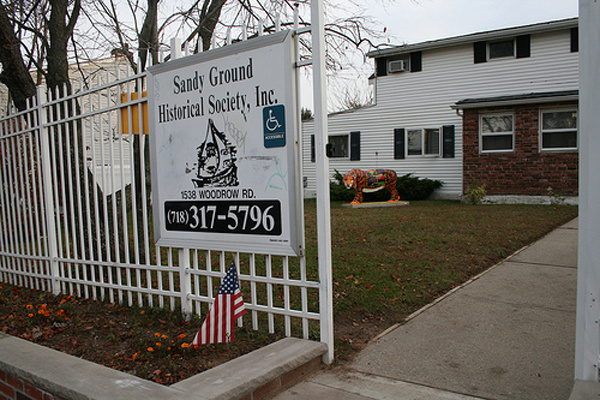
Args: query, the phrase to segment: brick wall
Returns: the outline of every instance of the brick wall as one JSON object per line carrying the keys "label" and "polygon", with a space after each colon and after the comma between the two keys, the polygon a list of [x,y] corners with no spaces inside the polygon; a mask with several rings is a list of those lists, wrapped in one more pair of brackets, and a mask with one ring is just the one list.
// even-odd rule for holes
{"label": "brick wall", "polygon": [[[506,108],[464,109],[463,114],[463,152],[464,156],[463,175],[463,194],[474,180],[478,186],[485,184],[486,195],[512,195],[543,196],[548,195],[548,188],[552,187],[555,194],[563,196],[578,196],[578,151],[570,151],[540,152],[539,137],[539,112],[541,108],[577,107],[576,101],[550,104],[517,106]],[[514,153],[480,154],[479,147],[479,114],[496,112],[510,112],[515,114],[515,134]]]}
{"label": "brick wall", "polygon": [[50,400],[61,399],[57,397],[34,386],[30,385],[30,384],[7,373],[0,371],[0,399],[2,400],[6,399],[15,400]]}

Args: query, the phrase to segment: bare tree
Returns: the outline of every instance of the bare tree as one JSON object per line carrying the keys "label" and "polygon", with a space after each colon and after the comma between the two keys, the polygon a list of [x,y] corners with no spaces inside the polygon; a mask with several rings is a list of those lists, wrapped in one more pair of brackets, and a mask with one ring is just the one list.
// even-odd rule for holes
{"label": "bare tree", "polygon": [[14,18],[10,18],[17,13],[17,4],[4,4],[0,3],[0,42],[3,44],[0,48],[0,62],[2,66],[2,71],[0,74],[0,82],[4,83],[9,89],[14,104],[20,111],[26,108],[26,99],[35,95],[35,84],[31,75],[27,64],[21,50],[22,46],[21,40],[17,35],[20,23]]}

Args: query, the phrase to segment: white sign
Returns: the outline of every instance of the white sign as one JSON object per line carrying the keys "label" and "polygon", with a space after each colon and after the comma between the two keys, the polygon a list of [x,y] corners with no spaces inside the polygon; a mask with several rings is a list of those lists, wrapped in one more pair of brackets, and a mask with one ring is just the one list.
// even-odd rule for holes
{"label": "white sign", "polygon": [[149,69],[149,111],[155,236],[159,245],[178,247],[288,255],[300,255],[303,233],[296,100],[293,70],[292,36],[290,31],[242,42],[155,66]]}

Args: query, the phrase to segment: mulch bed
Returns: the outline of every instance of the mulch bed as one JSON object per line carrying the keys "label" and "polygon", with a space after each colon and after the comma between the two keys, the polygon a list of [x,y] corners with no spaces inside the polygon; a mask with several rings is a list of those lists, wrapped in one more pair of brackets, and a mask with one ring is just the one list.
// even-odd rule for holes
{"label": "mulch bed", "polygon": [[46,292],[37,291],[0,283],[0,331],[102,365],[166,385],[172,384],[281,339],[282,335],[261,333],[244,327],[236,329],[234,342],[226,344],[211,344],[194,349],[189,346],[202,322],[197,317],[185,322],[179,313],[167,311],[163,309],[130,307],[92,300],[80,299],[65,295],[55,296]]}

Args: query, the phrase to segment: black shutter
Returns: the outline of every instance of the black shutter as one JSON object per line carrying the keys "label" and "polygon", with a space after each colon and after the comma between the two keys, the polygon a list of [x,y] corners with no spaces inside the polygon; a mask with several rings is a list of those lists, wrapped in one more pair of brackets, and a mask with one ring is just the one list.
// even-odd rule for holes
{"label": "black shutter", "polygon": [[410,72],[418,72],[422,71],[422,52],[420,51],[416,51],[418,52],[414,52],[410,53]]}
{"label": "black shutter", "polygon": [[397,128],[399,129],[394,129],[394,159],[405,159],[405,129],[401,128]]}
{"label": "black shutter", "polygon": [[356,131],[350,133],[350,160],[357,161],[361,160],[360,159],[360,132]]}
{"label": "black shutter", "polygon": [[530,35],[522,35],[516,37],[516,58],[525,58],[530,57]]}
{"label": "black shutter", "polygon": [[443,158],[455,158],[455,125],[446,125],[442,127],[443,131]]}
{"label": "black shutter", "polygon": [[571,28],[570,37],[571,52],[578,52],[579,46],[579,40],[578,27],[574,27],[576,28]]}
{"label": "black shutter", "polygon": [[480,42],[474,42],[474,63],[480,63],[487,62],[487,42],[483,41],[478,41]]}
{"label": "black shutter", "polygon": [[387,57],[384,57],[380,58],[376,58],[376,62],[377,76],[384,76],[388,75],[388,59]]}
{"label": "black shutter", "polygon": [[315,134],[311,135],[310,151],[311,157],[311,162],[315,162],[316,161],[315,144]]}

